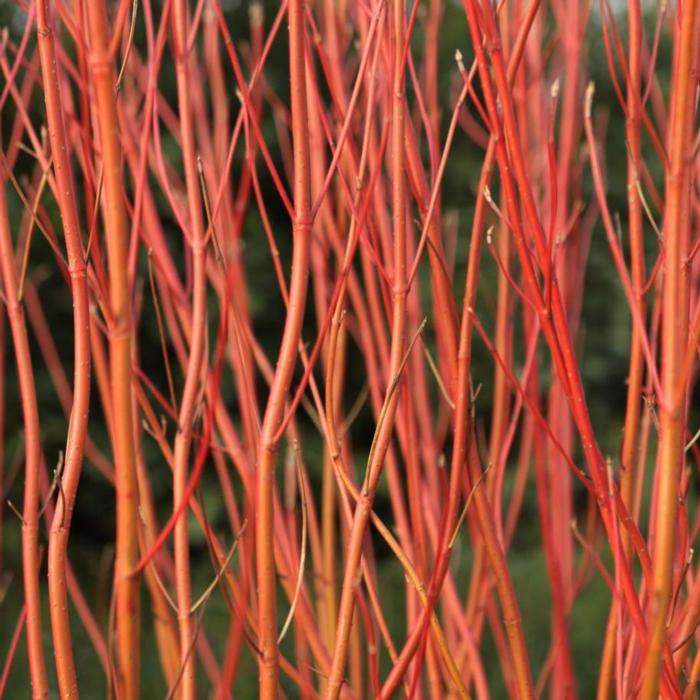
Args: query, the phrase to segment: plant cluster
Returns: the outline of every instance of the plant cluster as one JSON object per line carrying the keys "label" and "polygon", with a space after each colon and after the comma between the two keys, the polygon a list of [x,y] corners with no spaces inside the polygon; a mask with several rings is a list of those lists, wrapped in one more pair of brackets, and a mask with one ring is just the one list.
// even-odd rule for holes
{"label": "plant cluster", "polygon": [[[697,102],[700,71],[700,3],[582,2],[575,0],[292,0],[234,8],[221,0],[20,0],[1,10],[0,63],[0,270],[2,294],[0,373],[0,541],[4,620],[14,628],[2,655],[0,694],[6,693],[24,657],[33,698],[78,698],[82,683],[76,635],[86,635],[110,698],[142,698],[149,657],[169,698],[232,697],[253,674],[259,698],[491,698],[578,697],[582,673],[594,669],[597,698],[694,698],[700,674],[700,571],[693,551],[700,520],[693,484],[700,459],[692,400],[700,347],[700,289]],[[605,282],[617,292],[587,325],[594,328],[614,305],[627,381],[588,384],[585,312],[597,290],[587,271],[602,243]],[[599,658],[577,658],[573,610],[596,582],[608,589]],[[99,564],[79,565],[84,523],[103,529],[113,546],[106,607],[90,589]],[[544,563],[538,579],[516,583],[512,560],[525,533],[531,534]],[[526,626],[531,616],[545,619],[548,652],[539,659]],[[535,612],[522,604],[523,585],[547,589],[549,609]],[[618,398],[617,433],[596,417],[595,406]],[[595,100],[594,73],[607,97]]]}

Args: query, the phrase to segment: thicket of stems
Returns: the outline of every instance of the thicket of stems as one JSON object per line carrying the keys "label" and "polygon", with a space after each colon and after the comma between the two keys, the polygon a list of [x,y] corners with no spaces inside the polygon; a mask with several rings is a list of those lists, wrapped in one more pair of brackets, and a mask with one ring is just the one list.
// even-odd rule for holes
{"label": "thicket of stems", "polygon": [[[23,584],[9,583],[8,638],[0,673],[0,695],[28,678],[34,698],[92,696],[80,659],[94,657],[106,695],[137,699],[157,679],[169,698],[234,697],[254,675],[259,698],[311,698],[578,697],[694,698],[700,676],[700,577],[693,550],[700,528],[696,480],[700,459],[695,398],[700,337],[697,96],[700,71],[700,10],[695,0],[666,4],[523,0],[443,2],[300,0],[236,7],[218,0],[20,1],[0,14],[10,25],[0,33],[0,273],[5,320],[0,327],[0,497],[0,573],[17,568]],[[576,619],[592,590],[607,596],[599,625],[600,658],[581,658]],[[105,561],[86,568],[77,526],[98,518]],[[525,580],[517,564],[525,538],[535,540],[538,578]],[[546,589],[547,610],[532,610],[530,588]],[[599,326],[613,337],[599,348],[586,342]],[[594,378],[588,362],[625,368]],[[596,274],[613,300],[601,306]]]}

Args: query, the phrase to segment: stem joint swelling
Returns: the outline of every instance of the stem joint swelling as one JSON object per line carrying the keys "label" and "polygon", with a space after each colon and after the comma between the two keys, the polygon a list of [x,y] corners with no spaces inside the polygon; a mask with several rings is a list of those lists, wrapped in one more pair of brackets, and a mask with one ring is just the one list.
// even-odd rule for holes
{"label": "stem joint swelling", "polygon": [[274,436],[262,443],[260,450],[262,454],[266,455],[265,462],[274,464],[280,448],[281,437]]}
{"label": "stem joint swelling", "polygon": [[308,236],[311,232],[313,224],[313,218],[310,216],[306,216],[302,217],[296,217],[294,218],[292,230],[295,237],[299,235],[303,235]]}

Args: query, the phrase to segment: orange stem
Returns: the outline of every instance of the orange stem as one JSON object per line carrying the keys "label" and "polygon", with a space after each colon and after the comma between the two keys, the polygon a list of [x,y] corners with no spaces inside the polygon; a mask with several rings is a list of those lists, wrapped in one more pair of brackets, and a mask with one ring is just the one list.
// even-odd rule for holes
{"label": "orange stem", "polygon": [[115,605],[118,660],[117,692],[121,698],[139,698],[140,624],[139,577],[132,572],[138,558],[138,492],[133,414],[132,361],[132,316],[127,271],[128,228],[125,209],[121,152],[115,94],[116,77],[110,52],[106,5],[97,1],[88,3],[88,22],[90,37],[90,61],[95,90],[95,119],[102,151],[103,191],[103,208],[108,258],[110,299],[108,324],[113,426],[113,447],[115,467],[117,509],[115,580]]}

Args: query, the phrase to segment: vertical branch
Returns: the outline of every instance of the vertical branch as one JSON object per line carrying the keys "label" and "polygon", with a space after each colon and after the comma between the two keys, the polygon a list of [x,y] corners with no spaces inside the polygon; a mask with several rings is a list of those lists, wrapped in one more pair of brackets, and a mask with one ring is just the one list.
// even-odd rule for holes
{"label": "vertical branch", "polygon": [[39,472],[41,461],[41,442],[39,417],[34,376],[23,309],[18,298],[18,277],[10,231],[6,197],[5,156],[2,152],[3,165],[0,174],[0,264],[7,310],[14,347],[24,425],[25,478],[22,517],[22,557],[24,596],[26,608],[27,648],[32,696],[36,700],[48,698],[49,694],[44,656],[41,617],[41,599],[39,577],[40,557],[38,543]]}
{"label": "vertical branch", "polygon": [[670,164],[666,177],[666,204],[663,231],[665,251],[665,269],[663,283],[662,332],[661,336],[663,405],[660,414],[658,485],[654,531],[653,587],[650,600],[651,616],[650,634],[643,670],[643,681],[640,699],[649,700],[657,697],[660,671],[661,651],[666,641],[669,609],[672,595],[674,551],[678,524],[676,520],[680,476],[684,459],[686,386],[678,385],[688,334],[688,311],[689,273],[687,265],[690,224],[690,174],[697,75],[693,73],[694,57],[699,49],[697,31],[699,8],[696,0],[684,0],[677,27],[679,32],[670,100],[669,147]]}
{"label": "vertical branch", "polygon": [[61,478],[61,496],[57,501],[50,533],[48,567],[50,607],[58,683],[62,695],[71,696],[77,695],[77,682],[72,647],[66,588],[67,547],[71,521],[86,443],[90,393],[90,340],[88,295],[86,269],[80,232],[75,190],[69,157],[63,117],[64,112],[56,68],[57,64],[54,37],[49,25],[47,0],[41,0],[37,5],[38,44],[43,78],[43,85],[53,165],[58,191],[58,198],[67,250],[74,312],[74,386],[65,461]]}
{"label": "vertical branch", "polygon": [[404,357],[406,325],[406,240],[405,137],[404,51],[405,35],[405,8],[403,0],[394,0],[392,4],[393,29],[392,96],[391,114],[392,134],[391,152],[393,251],[393,309],[389,371],[389,384],[370,455],[364,482],[356,508],[350,533],[340,602],[335,645],[328,685],[327,698],[335,700],[338,696],[342,685],[354,608],[356,576],[361,557],[365,531],[371,512],[376,488],[394,429],[394,420],[400,397],[400,372]]}
{"label": "vertical branch", "polygon": [[[625,130],[628,147],[627,166],[627,193],[632,287],[639,317],[644,318],[645,305],[643,292],[645,272],[642,208],[639,192],[639,181],[641,169],[640,113],[642,20],[639,0],[630,0],[628,6],[629,46],[628,50],[627,111]],[[633,511],[633,497],[636,477],[635,468],[639,455],[639,439],[644,371],[644,357],[641,330],[633,320],[631,334],[625,418],[621,454],[621,474],[620,485],[621,497],[629,511]],[[598,698],[608,698],[612,690],[614,652],[617,627],[618,607],[613,599],[610,610],[599,677]],[[630,549],[629,536],[623,531],[621,535],[624,553],[629,556]]]}
{"label": "vertical branch", "polygon": [[95,116],[101,146],[103,181],[103,207],[108,261],[110,296],[109,340],[111,399],[113,415],[113,449],[115,465],[117,510],[115,580],[115,606],[118,659],[118,696],[129,699],[139,698],[140,628],[139,578],[133,571],[138,559],[138,487],[133,426],[132,349],[132,322],[127,270],[128,229],[124,205],[122,174],[122,161],[115,93],[116,78],[109,50],[108,28],[105,2],[87,2],[90,45],[90,60],[95,88]]}
{"label": "vertical branch", "polygon": [[276,619],[276,585],[274,551],[274,510],[275,466],[279,443],[276,434],[284,415],[285,401],[293,373],[305,309],[308,283],[311,216],[310,161],[305,69],[305,0],[290,0],[288,8],[291,107],[294,166],[294,207],[292,268],[288,309],[274,377],[268,399],[262,425],[257,457],[257,559],[260,665],[260,696],[262,700],[277,698],[279,665]]}
{"label": "vertical branch", "polygon": [[[191,229],[190,243],[192,248],[193,292],[191,339],[185,382],[178,418],[178,429],[174,447],[173,492],[173,508],[177,509],[182,502],[188,484],[188,460],[192,436],[193,424],[202,378],[201,374],[206,338],[206,244],[201,207],[201,200],[189,81],[187,40],[188,34],[187,0],[178,0],[174,5],[172,15],[173,49],[175,58],[180,132]],[[189,534],[187,512],[183,507],[175,526],[175,578],[180,646],[180,662],[183,666],[182,679],[182,696],[187,700],[193,700],[196,696],[196,656],[192,650],[195,639],[194,619],[191,610],[191,591],[189,553]]]}
{"label": "vertical branch", "polygon": [[[640,317],[644,319],[644,307],[643,289],[645,282],[645,269],[642,212],[642,206],[639,193],[639,182],[641,167],[640,117],[639,113],[641,80],[641,48],[642,20],[639,0],[629,0],[629,77],[627,83],[627,109],[626,136],[629,150],[627,162],[627,187],[632,285]],[[632,323],[627,398],[621,460],[621,494],[626,506],[631,509],[635,479],[634,470],[638,455],[638,443],[641,408],[641,397],[644,372],[644,359],[641,334],[637,324]],[[623,535],[623,542],[628,550],[628,538]]]}

